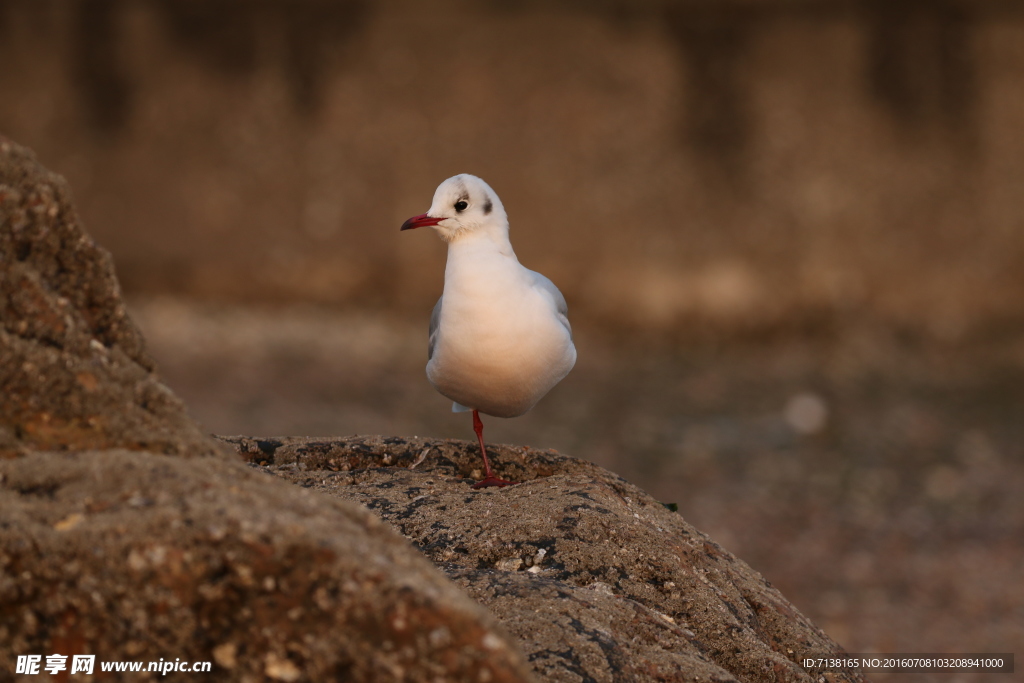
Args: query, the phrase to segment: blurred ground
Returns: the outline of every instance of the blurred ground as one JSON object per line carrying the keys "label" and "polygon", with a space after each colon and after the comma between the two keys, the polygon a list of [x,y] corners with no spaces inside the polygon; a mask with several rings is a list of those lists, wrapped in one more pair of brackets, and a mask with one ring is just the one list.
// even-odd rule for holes
{"label": "blurred ground", "polygon": [[[677,348],[611,340],[585,328],[576,330],[580,359],[575,371],[528,415],[513,420],[485,419],[487,440],[554,448],[592,460],[619,473],[666,502],[678,502],[681,515],[762,572],[804,612],[851,652],[1019,652],[1024,639],[1024,441],[1024,347],[1011,345],[923,350],[877,330],[853,332],[838,343],[785,340],[736,345]],[[165,298],[136,300],[131,307],[167,380],[208,428],[219,433],[258,435],[340,435],[370,433],[473,438],[470,422],[431,388],[424,375],[427,310],[417,317],[339,312],[316,307],[276,309],[212,306]],[[877,680],[924,680],[916,675],[874,675]],[[943,681],[990,680],[953,674]]]}

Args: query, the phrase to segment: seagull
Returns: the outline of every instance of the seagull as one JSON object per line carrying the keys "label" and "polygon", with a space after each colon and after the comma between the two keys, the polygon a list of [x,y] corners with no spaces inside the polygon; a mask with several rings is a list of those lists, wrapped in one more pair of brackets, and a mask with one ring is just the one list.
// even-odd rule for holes
{"label": "seagull", "polygon": [[494,190],[479,177],[461,173],[442,182],[436,190],[429,211],[405,220],[400,231],[432,226],[448,245],[443,293],[433,309],[429,326],[427,377],[437,391],[453,401],[453,412],[471,411],[484,465],[484,477],[472,488],[503,487],[517,483],[495,477],[487,458],[480,413],[503,418],[522,416],[571,371],[577,358],[564,297],[550,279],[521,265],[510,244],[507,213]]}

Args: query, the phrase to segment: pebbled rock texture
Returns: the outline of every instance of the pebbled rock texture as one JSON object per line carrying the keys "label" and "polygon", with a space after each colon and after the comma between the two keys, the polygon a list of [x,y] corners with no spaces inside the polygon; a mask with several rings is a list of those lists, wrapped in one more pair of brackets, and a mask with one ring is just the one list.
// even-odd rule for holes
{"label": "pebbled rock texture", "polygon": [[[0,462],[0,680],[13,671],[19,654],[95,654],[98,661],[211,661],[211,674],[169,674],[165,680],[193,681],[205,675],[219,681],[529,681],[532,677],[516,647],[487,614],[374,515],[351,503],[316,495],[218,459],[191,460],[139,452],[112,450],[36,454]],[[120,674],[121,680],[139,680],[139,674]]]}
{"label": "pebbled rock texture", "polygon": [[190,456],[215,454],[218,448],[187,415],[183,405],[155,375],[153,360],[146,354],[142,336],[125,311],[110,256],[85,233],[70,200],[66,181],[42,167],[28,150],[0,137],[0,458],[24,454],[27,449],[54,450],[124,448]]}
{"label": "pebbled rock texture", "polygon": [[[802,657],[842,653],[842,649],[808,620],[756,572],[643,491],[594,464],[554,452],[496,445],[488,446],[497,476],[524,482],[511,488],[472,491],[469,484],[480,476],[478,447],[470,442],[373,436],[336,439],[223,437],[254,464],[292,482],[362,504],[395,527],[476,599],[488,607],[519,640],[537,674],[551,681],[817,681],[797,663]],[[823,680],[862,681],[853,673],[829,673]]]}

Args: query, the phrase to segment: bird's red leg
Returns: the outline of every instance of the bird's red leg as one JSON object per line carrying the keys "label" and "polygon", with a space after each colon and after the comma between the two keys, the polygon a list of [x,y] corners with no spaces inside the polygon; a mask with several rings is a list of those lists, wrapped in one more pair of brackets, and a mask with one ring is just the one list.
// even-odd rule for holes
{"label": "bird's red leg", "polygon": [[484,464],[485,471],[485,475],[483,479],[475,483],[471,488],[475,489],[490,487],[501,487],[513,485],[519,483],[496,478],[492,472],[486,452],[483,437],[483,425],[477,410],[473,409],[473,426],[478,439]]}

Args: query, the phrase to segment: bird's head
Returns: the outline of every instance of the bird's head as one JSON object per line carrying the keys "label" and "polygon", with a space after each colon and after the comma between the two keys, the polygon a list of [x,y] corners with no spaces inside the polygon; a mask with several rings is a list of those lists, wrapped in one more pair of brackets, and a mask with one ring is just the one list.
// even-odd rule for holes
{"label": "bird's head", "polygon": [[402,224],[401,231],[423,227],[434,227],[445,242],[451,242],[464,235],[483,230],[508,232],[507,215],[499,198],[486,182],[474,175],[460,174],[443,181],[435,192],[431,206],[427,213],[412,217]]}

